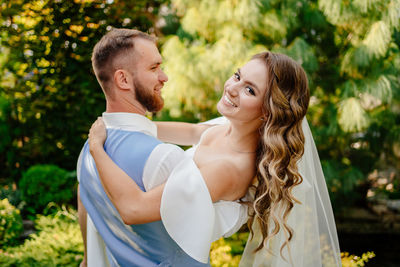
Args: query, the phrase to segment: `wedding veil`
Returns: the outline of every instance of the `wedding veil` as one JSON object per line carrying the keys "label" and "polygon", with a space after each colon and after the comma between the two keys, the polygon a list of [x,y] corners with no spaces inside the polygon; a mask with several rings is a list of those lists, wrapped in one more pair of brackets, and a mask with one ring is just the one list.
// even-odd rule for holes
{"label": "wedding veil", "polygon": [[293,229],[294,235],[292,239],[286,247],[282,250],[283,258],[280,251],[282,245],[286,239],[285,232],[281,229],[279,233],[266,242],[265,246],[257,252],[254,251],[262,241],[262,235],[260,231],[259,224],[255,222],[252,228],[254,232],[253,238],[248,240],[239,267],[287,267],[291,266],[296,267],[322,267],[341,266],[341,262],[339,246],[336,228],[331,205],[317,150],[306,118],[304,118],[302,124],[305,140],[304,154],[298,164],[299,171],[303,179],[302,183],[294,188],[293,194],[302,204],[295,204],[288,218],[287,224]]}

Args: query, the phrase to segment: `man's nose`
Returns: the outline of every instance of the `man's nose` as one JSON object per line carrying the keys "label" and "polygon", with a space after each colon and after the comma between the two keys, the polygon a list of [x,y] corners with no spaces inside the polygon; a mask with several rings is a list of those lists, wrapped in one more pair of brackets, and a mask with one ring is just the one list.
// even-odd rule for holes
{"label": "man's nose", "polygon": [[160,70],[159,76],[159,80],[164,83],[168,81],[168,77],[164,72],[163,70]]}

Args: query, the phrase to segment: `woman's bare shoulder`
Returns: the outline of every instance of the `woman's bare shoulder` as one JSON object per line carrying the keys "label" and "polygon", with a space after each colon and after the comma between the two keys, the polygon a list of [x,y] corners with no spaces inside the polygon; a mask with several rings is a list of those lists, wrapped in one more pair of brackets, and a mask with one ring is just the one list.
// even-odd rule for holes
{"label": "woman's bare shoulder", "polygon": [[218,140],[221,136],[222,132],[227,128],[227,125],[225,124],[221,125],[216,125],[209,128],[205,131],[203,133],[200,139],[200,143],[207,145],[208,144],[211,142]]}
{"label": "woman's bare shoulder", "polygon": [[247,191],[249,185],[253,179],[255,175],[255,162],[250,159],[246,159],[246,157],[241,157],[241,158],[233,156],[234,157],[228,157],[220,158],[211,163],[206,165],[201,168],[202,173],[208,181],[207,183],[213,184],[216,183],[218,187],[223,186],[224,188],[220,190],[223,192],[223,200],[228,200],[230,201],[239,199],[245,195]]}

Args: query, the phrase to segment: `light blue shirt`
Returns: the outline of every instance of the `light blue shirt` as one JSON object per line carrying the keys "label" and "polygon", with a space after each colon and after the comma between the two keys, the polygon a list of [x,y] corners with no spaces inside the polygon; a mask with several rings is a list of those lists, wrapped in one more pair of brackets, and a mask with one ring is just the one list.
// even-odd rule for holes
{"label": "light blue shirt", "polygon": [[[105,243],[109,260],[111,266],[211,266],[199,262],[193,259],[184,252],[169,235],[161,221],[138,225],[125,225],[117,211],[106,195],[99,179],[94,161],[90,154],[87,141],[81,153],[78,165],[78,178],[80,182],[80,197],[96,228],[102,237]],[[107,127],[107,139],[104,147],[107,153],[138,185],[144,192],[143,175],[146,163],[152,155],[154,149],[163,144],[156,137],[156,125],[145,117],[137,114],[127,113],[104,113],[103,118]]]}

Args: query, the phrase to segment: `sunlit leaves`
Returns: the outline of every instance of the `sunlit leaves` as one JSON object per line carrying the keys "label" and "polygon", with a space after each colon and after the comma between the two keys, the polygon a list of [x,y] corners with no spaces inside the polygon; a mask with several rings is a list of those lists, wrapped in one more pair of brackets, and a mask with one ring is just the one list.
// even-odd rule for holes
{"label": "sunlit leaves", "polygon": [[370,10],[372,9],[377,5],[381,4],[381,1],[379,0],[353,0],[353,5],[362,13],[366,13]]}
{"label": "sunlit leaves", "polygon": [[382,21],[378,21],[373,24],[372,25],[363,42],[368,50],[368,52],[376,57],[383,56],[386,54],[388,47],[389,43],[391,40],[391,33],[390,29],[386,23]]}
{"label": "sunlit leaves", "polygon": [[260,15],[259,8],[260,5],[258,1],[250,0],[235,1],[229,0],[218,1],[216,0],[202,0],[204,1],[191,2],[190,5],[181,1],[172,1],[178,10],[186,10],[181,21],[183,29],[192,34],[198,34],[207,40],[212,41],[219,36],[220,27],[226,24],[232,27],[236,27],[239,29],[245,29],[250,31],[259,24]]}
{"label": "sunlit leaves", "polygon": [[369,122],[368,116],[357,98],[352,97],[344,100],[340,103],[339,110],[339,123],[341,127],[342,127],[344,131],[352,132],[361,131],[365,129],[368,126]]}
{"label": "sunlit leaves", "polygon": [[264,15],[258,28],[256,29],[263,35],[271,37],[271,39],[277,42],[278,43],[286,36],[287,32],[287,25],[286,21],[282,19],[280,15],[278,15],[276,10],[271,10],[264,14]]}
{"label": "sunlit leaves", "polygon": [[283,49],[277,49],[278,52],[281,52],[291,57],[301,64],[304,69],[310,74],[317,70],[318,66],[317,58],[316,57],[312,47],[303,40],[305,39],[300,38],[296,38],[287,48]]}
{"label": "sunlit leaves", "polygon": [[173,1],[174,6],[180,11],[186,10],[181,20],[182,27],[187,33],[199,37],[191,42],[185,39],[180,40],[174,37],[169,39],[162,48],[162,53],[164,57],[164,68],[170,78],[163,90],[167,109],[172,117],[181,116],[183,112],[195,113],[198,119],[204,119],[216,113],[216,103],[221,94],[225,80],[229,78],[237,68],[244,64],[255,53],[266,49],[262,45],[255,46],[249,38],[253,33],[256,26],[261,18],[259,2],[255,1],[224,1],[206,0],[195,2]]}
{"label": "sunlit leaves", "polygon": [[374,97],[385,103],[390,103],[390,102],[392,98],[392,87],[390,82],[388,78],[384,75],[380,75],[377,79],[366,79],[364,83],[364,91],[368,93]]}
{"label": "sunlit leaves", "polygon": [[400,24],[400,0],[391,0],[389,4],[387,6],[387,16],[384,16],[384,21],[387,21],[388,25],[397,29],[398,31]]}
{"label": "sunlit leaves", "polygon": [[4,162],[4,157],[0,156],[0,177],[19,178],[9,174],[20,172],[31,164],[47,161],[69,169],[75,168],[73,161],[65,161],[65,157],[75,157],[79,152],[92,119],[104,110],[104,96],[91,70],[90,56],[94,45],[110,27],[136,27],[144,31],[154,31],[153,22],[160,7],[165,1],[160,0],[150,1],[139,0],[135,1],[124,1],[120,0],[110,1],[94,1],[16,0],[10,1],[0,0],[0,47],[1,51],[7,51],[7,60],[0,60],[0,92],[4,92],[13,109],[6,115],[10,125],[10,131],[13,141],[9,146],[15,156],[10,163]]}

